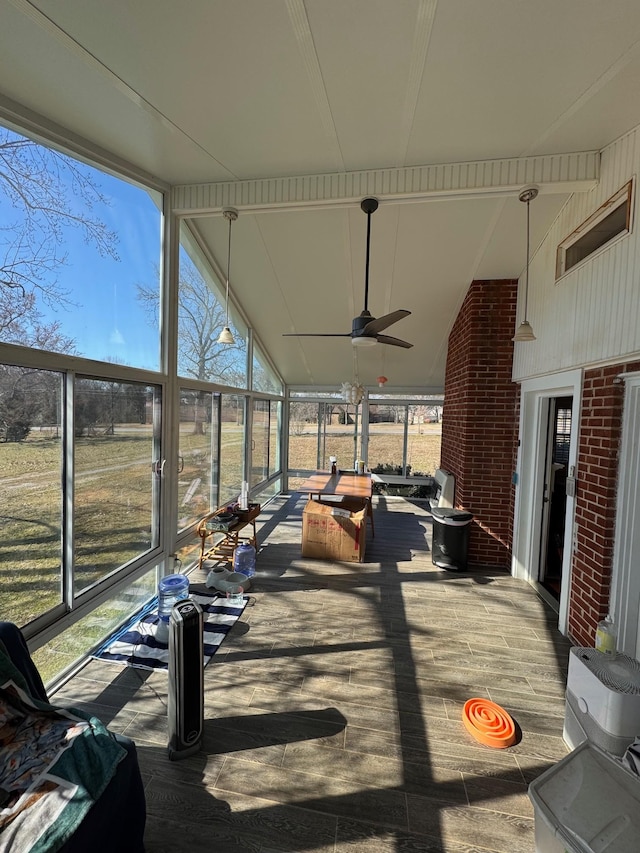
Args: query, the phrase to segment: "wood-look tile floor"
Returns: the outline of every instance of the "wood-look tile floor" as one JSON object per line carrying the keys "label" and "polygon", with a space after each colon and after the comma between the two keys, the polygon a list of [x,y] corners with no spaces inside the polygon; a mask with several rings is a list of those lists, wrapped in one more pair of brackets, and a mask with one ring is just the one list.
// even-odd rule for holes
{"label": "wood-look tile floor", "polygon": [[[167,675],[92,661],[57,694],[54,701],[91,710],[114,730],[125,733],[136,742],[146,788],[148,815],[145,841],[149,853],[185,851],[192,853],[478,853],[534,853],[533,808],[526,791],[529,782],[568,753],[562,738],[566,668],[570,644],[556,630],[557,618],[530,586],[501,572],[445,572],[431,562],[431,518],[423,503],[380,497],[375,505],[375,539],[369,533],[364,564],[338,563],[300,558],[301,524],[305,495],[278,498],[262,511],[259,521],[260,550],[249,605],[205,671],[205,733],[202,751],[194,757],[170,763],[166,749]],[[520,736],[515,746],[500,751],[480,745],[461,724],[461,706],[469,697],[488,697],[511,712]]]}

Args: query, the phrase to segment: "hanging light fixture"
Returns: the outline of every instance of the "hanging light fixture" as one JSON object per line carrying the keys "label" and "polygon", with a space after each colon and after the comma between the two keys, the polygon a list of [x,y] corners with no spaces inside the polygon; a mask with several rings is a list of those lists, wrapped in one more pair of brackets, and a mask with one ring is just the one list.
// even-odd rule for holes
{"label": "hanging light fixture", "polygon": [[530,213],[529,206],[531,201],[535,199],[538,195],[539,189],[535,186],[530,186],[523,189],[519,195],[519,201],[526,202],[527,208],[527,238],[526,261],[525,277],[524,300],[524,318],[512,339],[515,342],[527,342],[536,340],[536,337],[530,324],[527,319],[529,277],[530,249]]}
{"label": "hanging light fixture", "polygon": [[357,406],[363,398],[365,393],[365,389],[356,379],[356,383],[346,382],[342,383],[341,390],[342,397],[345,402]]}
{"label": "hanging light fixture", "polygon": [[377,377],[377,381],[379,388],[383,388],[386,382],[388,381],[386,376],[382,375]]}
{"label": "hanging light fixture", "polygon": [[229,222],[228,239],[228,252],[227,265],[226,288],[226,304],[225,302],[226,318],[225,325],[216,341],[220,344],[233,345],[235,341],[229,325],[229,280],[231,253],[231,232],[232,222],[238,219],[238,213],[236,209],[231,207],[223,209],[223,216]]}

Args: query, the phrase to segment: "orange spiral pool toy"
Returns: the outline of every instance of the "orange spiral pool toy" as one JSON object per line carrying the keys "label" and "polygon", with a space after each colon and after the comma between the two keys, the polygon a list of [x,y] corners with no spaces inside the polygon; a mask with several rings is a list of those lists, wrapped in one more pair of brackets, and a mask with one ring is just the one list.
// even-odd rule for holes
{"label": "orange spiral pool toy", "polygon": [[489,700],[478,698],[472,698],[465,702],[462,715],[464,725],[474,738],[485,745],[495,748],[506,748],[513,745],[516,739],[515,724],[510,715],[502,708]]}

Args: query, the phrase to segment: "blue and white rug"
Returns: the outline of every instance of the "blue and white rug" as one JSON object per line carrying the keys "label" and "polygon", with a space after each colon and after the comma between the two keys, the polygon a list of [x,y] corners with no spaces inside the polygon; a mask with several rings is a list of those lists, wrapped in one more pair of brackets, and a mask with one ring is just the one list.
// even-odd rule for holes
{"label": "blue and white rug", "polygon": [[[169,652],[168,647],[168,639],[161,640],[155,637],[158,629],[157,596],[136,614],[129,623],[110,636],[92,656],[97,659],[122,665],[154,670],[168,669]],[[209,662],[243,611],[247,601],[245,597],[241,606],[229,606],[225,598],[214,592],[190,591],[190,598],[199,604],[203,611],[204,641],[204,667]]]}

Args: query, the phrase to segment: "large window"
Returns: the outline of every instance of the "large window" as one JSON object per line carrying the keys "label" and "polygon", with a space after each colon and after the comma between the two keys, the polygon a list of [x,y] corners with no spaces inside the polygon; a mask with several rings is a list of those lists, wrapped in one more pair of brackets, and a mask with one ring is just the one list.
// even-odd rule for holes
{"label": "large window", "polygon": [[252,463],[250,483],[250,487],[254,487],[267,478],[269,470],[269,452],[270,448],[269,435],[270,422],[269,411],[269,400],[253,400],[252,427],[252,439],[251,443],[252,455]]}
{"label": "large window", "polygon": [[271,476],[281,470],[280,449],[280,441],[282,426],[282,405],[281,401],[270,400],[269,428],[269,459],[268,474]]}
{"label": "large window", "polygon": [[439,466],[441,443],[440,405],[414,404],[395,402],[387,403],[371,403],[368,408],[369,413],[367,458],[369,467],[373,472],[404,476],[433,475]]}
{"label": "large window", "polygon": [[353,469],[355,460],[360,453],[359,444],[361,433],[359,426],[360,420],[359,408],[339,401],[315,402],[291,401],[289,413],[289,453],[288,468],[293,475],[290,479],[290,484],[293,489],[310,473],[317,469],[330,469],[330,457],[335,456],[340,469]]}
{"label": "large window", "polygon": [[3,619],[23,624],[32,620],[61,602],[62,528],[62,376],[55,372],[0,365],[0,611]]}
{"label": "large window", "polygon": [[180,376],[246,389],[247,381],[246,369],[247,331],[231,309],[229,320],[235,343],[231,344],[218,344],[218,337],[226,321],[225,305],[220,285],[205,261],[186,223],[182,223],[180,234],[181,245],[180,252],[178,304],[178,372]]}
{"label": "large window", "polygon": [[160,362],[157,310],[150,319],[148,306],[158,303],[161,238],[161,195],[128,183],[5,128],[0,129],[0,266],[3,275],[0,290],[0,341],[56,352],[61,352],[158,371]]}
{"label": "large window", "polygon": [[219,395],[200,391],[184,389],[180,390],[179,429],[178,530],[185,529],[218,505],[217,477],[218,473],[218,405]]}
{"label": "large window", "polygon": [[373,396],[356,406],[336,401],[317,401],[294,399],[289,403],[289,453],[288,464],[289,486],[294,490],[315,468],[328,470],[331,456],[336,456],[338,468],[351,469],[356,458],[365,459],[369,470],[397,478],[432,475],[440,464],[442,399],[413,397],[411,402]]}
{"label": "large window", "polygon": [[245,416],[245,396],[230,394],[223,394],[221,400],[220,447],[220,493],[219,500],[221,504],[237,500],[240,494],[244,480]]}
{"label": "large window", "polygon": [[116,382],[78,378],[74,393],[74,548],[75,592],[79,593],[112,571],[158,544],[158,501],[160,452],[159,439],[160,394],[158,388],[126,382]]}
{"label": "large window", "polygon": [[[24,626],[36,622],[38,627],[91,602],[93,594],[123,582],[125,573],[151,569],[143,561],[157,559],[161,480],[160,429],[161,369],[159,319],[163,197],[158,191],[121,178],[12,130],[0,127],[0,485],[0,539],[0,607],[3,617]],[[70,628],[86,643],[82,628]],[[87,376],[88,359],[96,365]]]}
{"label": "large window", "polygon": [[253,357],[252,385],[254,390],[260,391],[272,394],[282,394],[283,389],[281,381],[269,365],[265,357],[259,347],[255,346]]}
{"label": "large window", "polygon": [[369,410],[369,425],[368,466],[375,471],[402,474],[405,461],[404,449],[405,445],[406,406],[379,405],[370,405]]}
{"label": "large window", "polygon": [[72,666],[85,656],[88,650],[98,645],[110,631],[118,628],[129,615],[140,607],[153,596],[156,590],[158,567],[153,568],[127,586],[76,624],[37,650],[32,656],[45,684]]}

